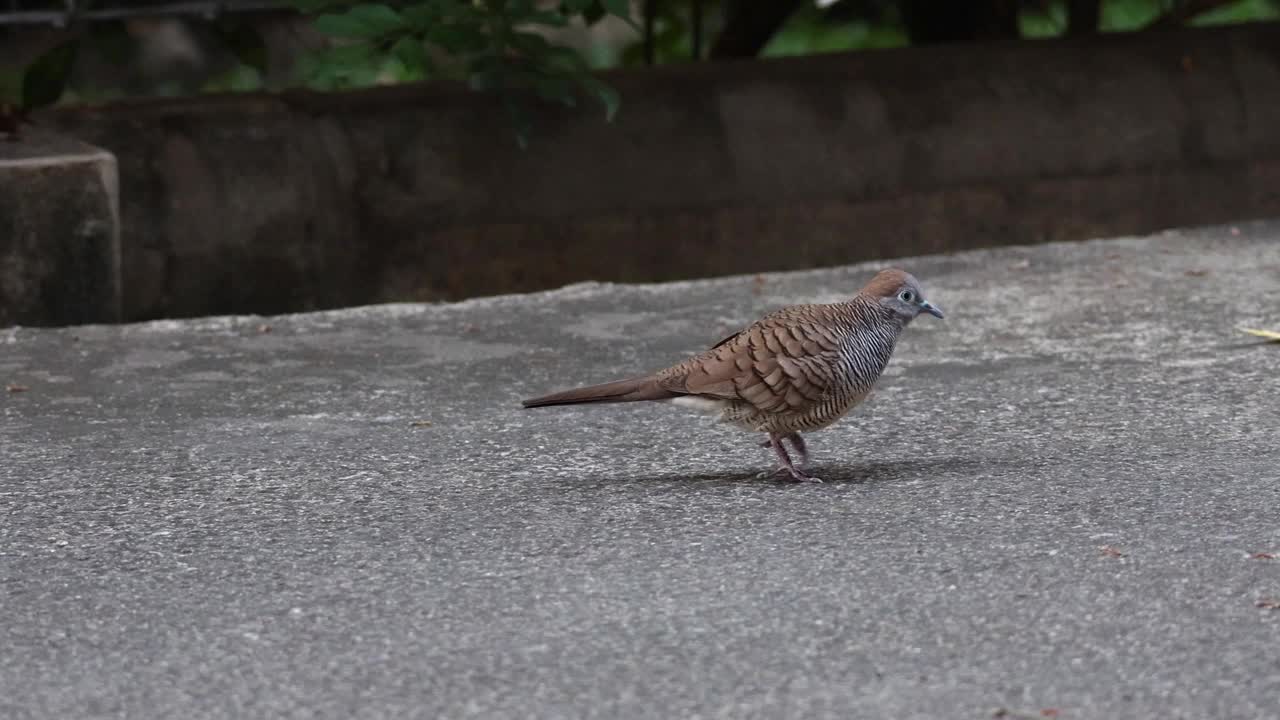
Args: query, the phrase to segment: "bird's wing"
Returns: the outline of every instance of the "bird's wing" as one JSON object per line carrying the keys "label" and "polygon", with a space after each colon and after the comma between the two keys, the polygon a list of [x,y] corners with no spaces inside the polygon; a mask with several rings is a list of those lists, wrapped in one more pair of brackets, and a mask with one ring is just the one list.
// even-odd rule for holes
{"label": "bird's wing", "polygon": [[742,331],[738,331],[734,333],[727,336],[716,343],[712,347],[712,349],[717,348],[728,343],[736,338],[743,333]]}
{"label": "bird's wing", "polygon": [[742,332],[723,341],[707,351],[658,374],[660,386],[674,392],[747,402],[764,412],[784,412],[797,410],[820,402],[835,382],[838,342],[810,308],[788,308],[765,317]]}

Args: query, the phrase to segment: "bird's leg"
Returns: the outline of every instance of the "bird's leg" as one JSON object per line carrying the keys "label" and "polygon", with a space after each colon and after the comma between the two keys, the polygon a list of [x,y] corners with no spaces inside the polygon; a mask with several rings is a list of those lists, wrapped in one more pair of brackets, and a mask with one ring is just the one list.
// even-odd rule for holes
{"label": "bird's leg", "polygon": [[800,482],[823,482],[820,478],[808,475],[802,472],[795,467],[782,442],[783,435],[775,433],[769,433],[769,442],[783,467],[779,472],[780,475],[784,470],[794,480]]}
{"label": "bird's leg", "polygon": [[787,437],[792,443],[795,450],[799,457],[799,463],[801,467],[807,467],[809,464],[809,455],[806,443],[800,434],[792,432]]}
{"label": "bird's leg", "polygon": [[[809,456],[806,443],[798,433],[793,432],[780,436],[781,439],[788,440],[792,443],[794,449],[799,456],[799,466],[803,468],[808,466],[809,462]],[[762,447],[772,447],[772,439],[765,439],[758,444]]]}

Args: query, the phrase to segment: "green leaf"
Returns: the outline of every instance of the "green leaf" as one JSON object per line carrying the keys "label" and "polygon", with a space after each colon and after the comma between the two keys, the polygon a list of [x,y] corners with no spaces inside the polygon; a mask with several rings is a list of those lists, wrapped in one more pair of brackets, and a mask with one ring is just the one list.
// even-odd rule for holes
{"label": "green leaf", "polygon": [[577,73],[589,73],[589,66],[585,59],[575,50],[567,47],[553,45],[549,45],[540,52],[538,59],[542,65],[553,69]]}
{"label": "green leaf", "polygon": [[381,33],[386,33],[401,29],[405,26],[404,18],[394,9],[387,5],[381,4],[360,4],[351,8],[347,14],[366,24],[371,30],[375,30]]}
{"label": "green leaf", "polygon": [[367,31],[363,24],[345,14],[325,14],[319,16],[315,21],[314,25],[321,33],[337,37],[363,37]]}
{"label": "green leaf", "polygon": [[262,89],[261,72],[247,65],[241,63],[223,73],[215,75],[207,79],[200,87],[200,91],[206,93],[239,92],[250,92]]}
{"label": "green leaf", "polygon": [[78,53],[80,41],[77,37],[55,47],[36,60],[27,68],[23,78],[22,99],[23,107],[28,110],[54,104],[62,97]]}
{"label": "green leaf", "polygon": [[440,16],[448,19],[453,22],[476,24],[486,24],[494,17],[496,11],[480,4],[467,0],[426,0],[436,7]]}
{"label": "green leaf", "polygon": [[309,85],[318,89],[332,90],[349,84],[349,80],[376,73],[380,60],[374,47],[366,43],[352,43],[304,55],[303,71]]}
{"label": "green leaf", "polygon": [[625,21],[635,30],[640,31],[640,27],[631,17],[630,11],[631,7],[629,0],[599,0],[607,13],[615,16]]}
{"label": "green leaf", "polygon": [[325,52],[313,50],[304,50],[299,54],[295,68],[295,72],[300,76],[307,87],[318,90],[327,90],[333,88],[333,81],[332,64],[327,61]]}
{"label": "green leaf", "polygon": [[326,34],[339,37],[358,38],[377,38],[404,29],[406,25],[404,18],[393,9],[386,5],[376,4],[362,4],[354,7],[343,14],[325,14],[318,17],[315,23],[316,28]]}
{"label": "green leaf", "polygon": [[532,70],[519,70],[514,73],[521,85],[533,90],[538,96],[544,100],[561,103],[570,107],[576,106],[577,99],[572,78],[564,75],[544,73]]}
{"label": "green leaf", "polygon": [[437,24],[441,21],[441,13],[435,4],[421,3],[404,7],[401,11],[402,16],[411,28],[420,32],[424,31]]}
{"label": "green leaf", "polygon": [[583,13],[593,6],[599,5],[597,0],[562,0],[560,7],[562,11],[568,14],[578,14]]}
{"label": "green leaf", "polygon": [[592,94],[604,105],[606,112],[606,121],[612,122],[620,108],[621,100],[619,93],[613,88],[591,75],[581,75],[578,80],[585,90]]}
{"label": "green leaf", "polygon": [[407,72],[418,75],[426,74],[431,68],[431,62],[420,39],[410,36],[406,36],[397,41],[391,48],[390,52],[404,67]]}
{"label": "green leaf", "polygon": [[488,38],[480,28],[469,24],[455,23],[434,25],[425,34],[427,41],[439,46],[451,54],[460,54],[476,52],[486,48],[488,44]]}
{"label": "green leaf", "polygon": [[326,59],[333,64],[341,68],[345,66],[358,66],[367,65],[376,61],[374,47],[364,43],[355,43],[328,49]]}

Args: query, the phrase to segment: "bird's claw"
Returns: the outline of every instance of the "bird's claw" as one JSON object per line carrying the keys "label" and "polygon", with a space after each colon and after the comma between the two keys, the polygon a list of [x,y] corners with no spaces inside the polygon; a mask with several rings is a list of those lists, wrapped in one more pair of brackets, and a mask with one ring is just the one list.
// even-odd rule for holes
{"label": "bird's claw", "polygon": [[788,474],[790,478],[796,482],[805,483],[821,483],[825,482],[821,478],[814,476],[805,474],[797,470],[783,471]]}
{"label": "bird's claw", "polygon": [[[793,432],[786,434],[770,433],[768,439],[760,443],[762,447],[772,447],[779,460],[781,467],[776,470],[773,475],[775,479],[788,480],[805,483],[821,483],[823,479],[803,473],[800,468],[806,467],[809,459],[805,442],[799,434]],[[793,461],[785,446],[784,441],[788,441],[793,445],[800,460],[798,464]],[[761,477],[766,474],[762,472]]]}
{"label": "bird's claw", "polygon": [[780,468],[772,471],[762,471],[756,475],[757,479],[770,479],[788,481],[803,483],[821,483],[825,482],[821,478],[803,473],[798,470],[784,468]]}

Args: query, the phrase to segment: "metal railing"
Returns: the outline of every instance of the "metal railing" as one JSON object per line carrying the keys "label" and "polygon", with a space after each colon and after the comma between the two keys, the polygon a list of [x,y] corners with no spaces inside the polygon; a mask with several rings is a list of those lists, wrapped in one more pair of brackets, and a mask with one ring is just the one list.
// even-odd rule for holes
{"label": "metal railing", "polygon": [[62,28],[78,21],[102,21],[149,17],[189,17],[212,19],[225,15],[289,9],[285,0],[43,0],[0,0],[0,26],[44,25]]}

